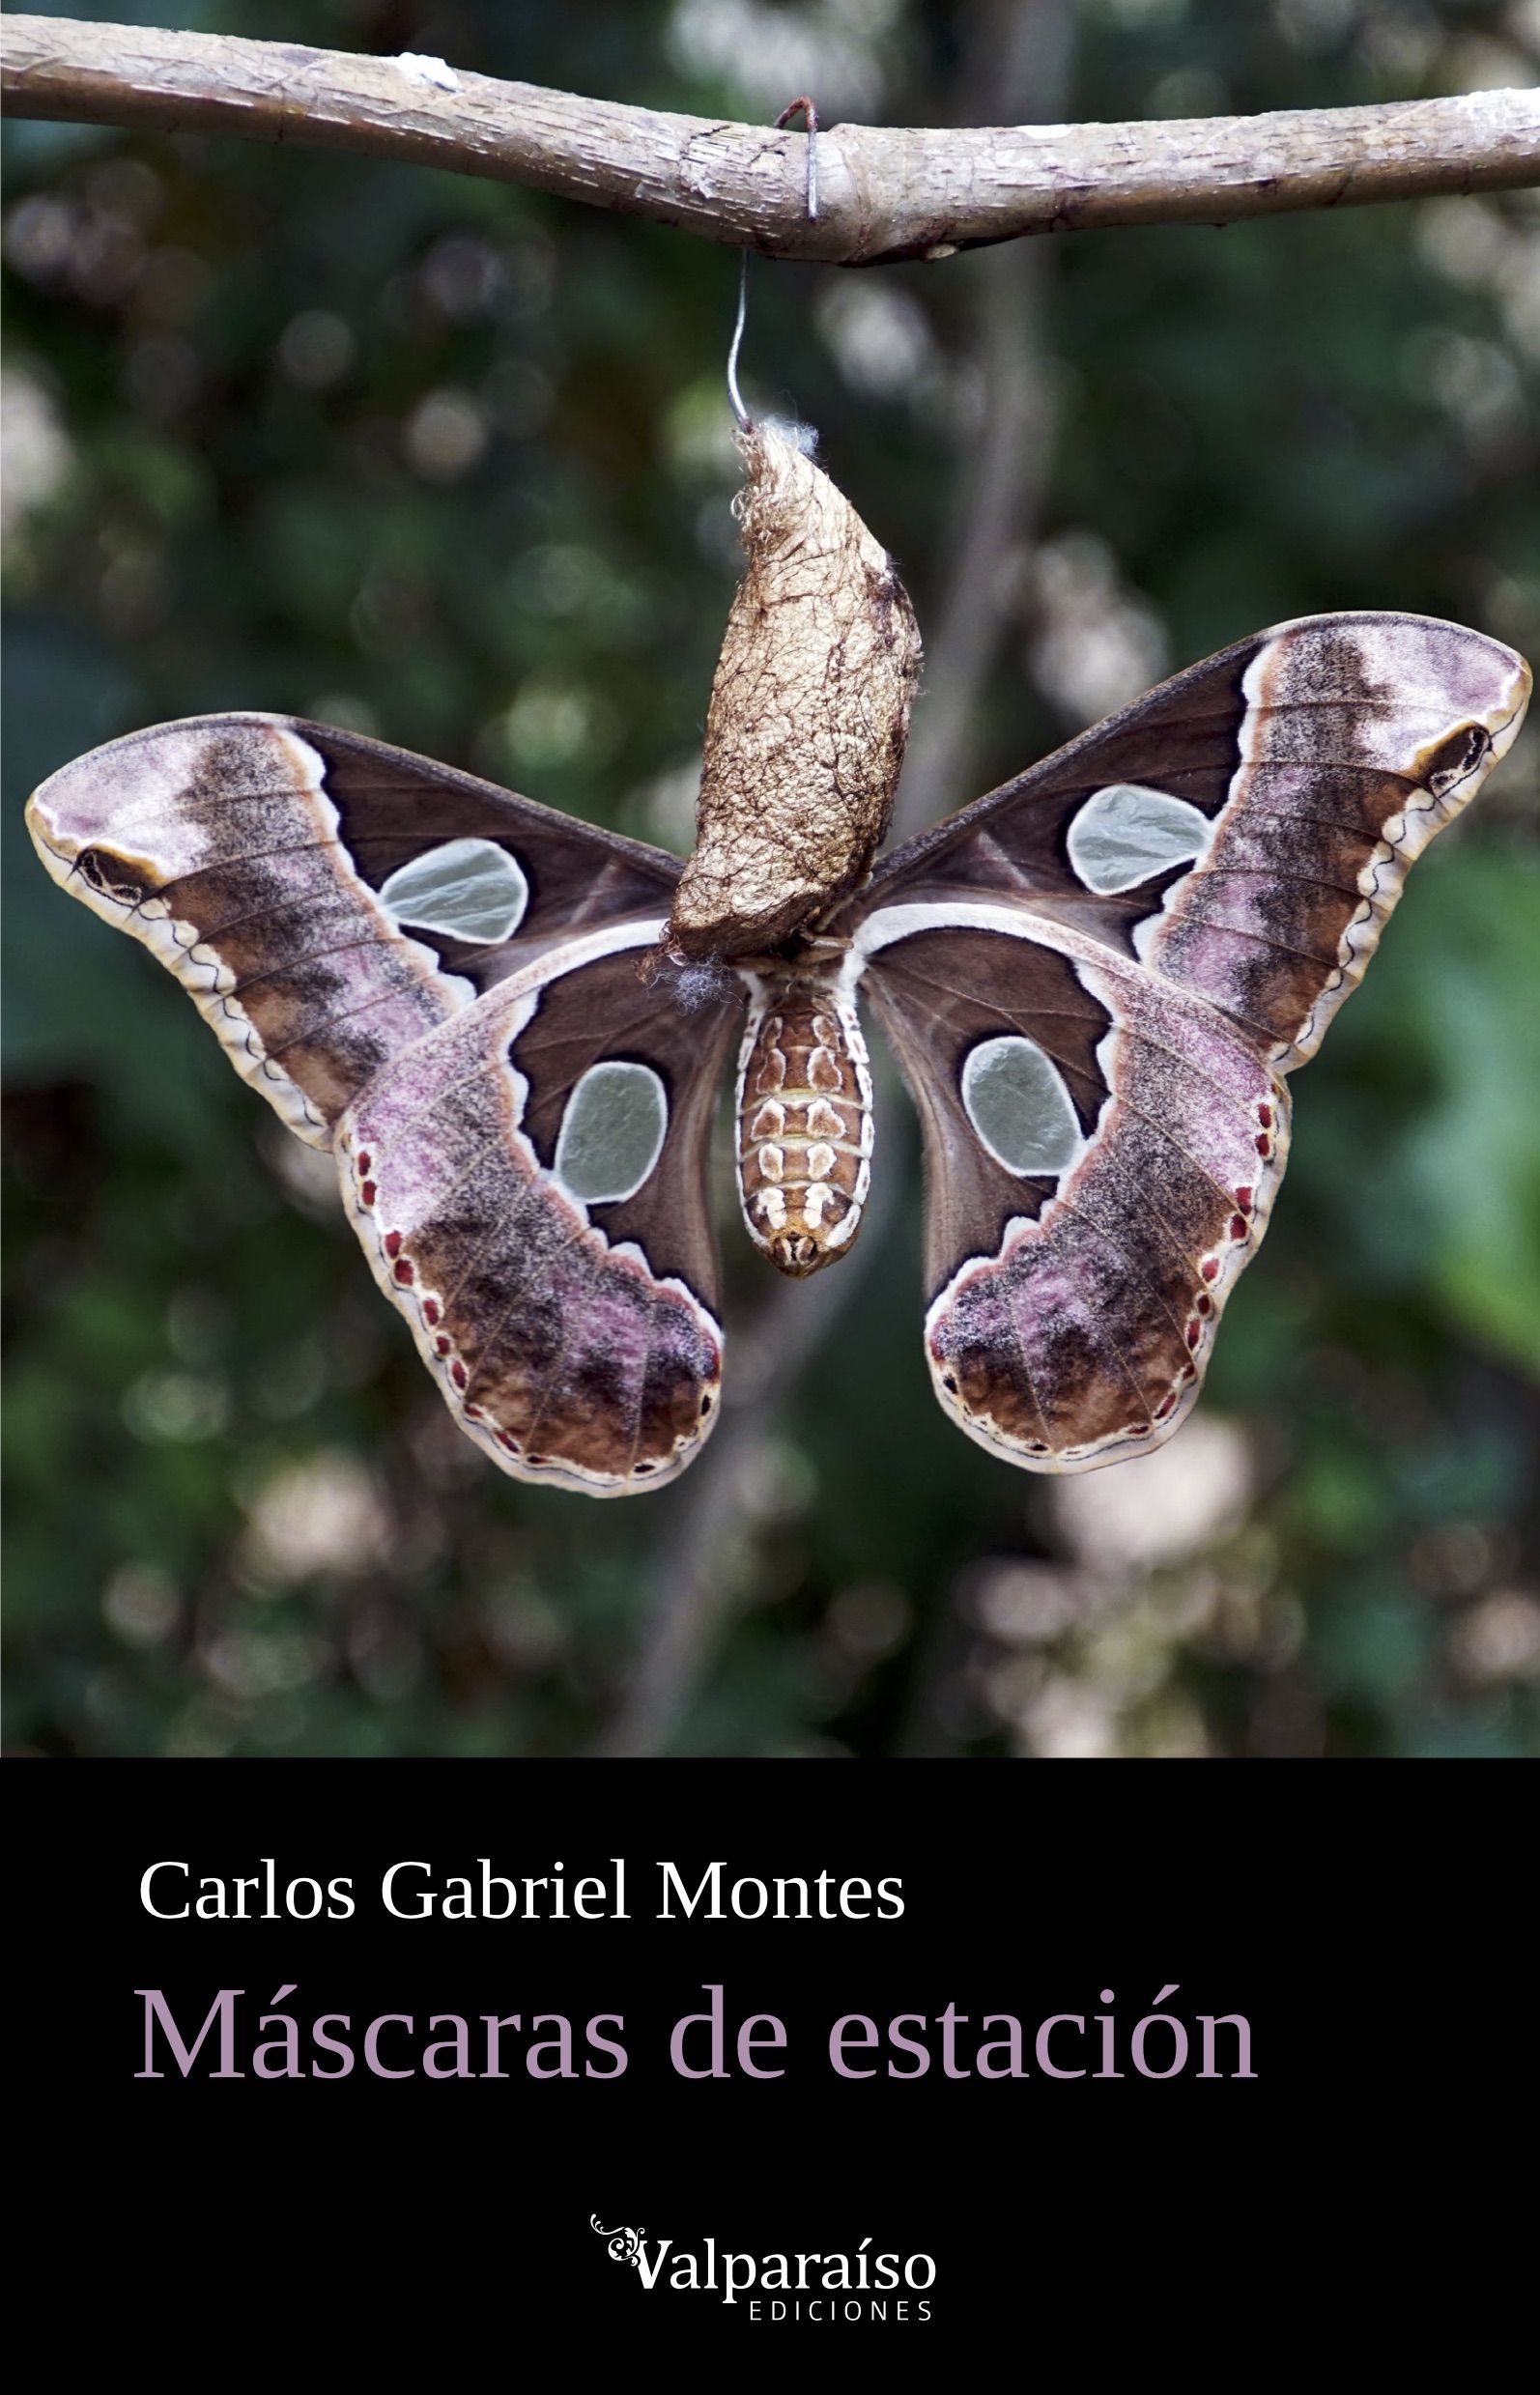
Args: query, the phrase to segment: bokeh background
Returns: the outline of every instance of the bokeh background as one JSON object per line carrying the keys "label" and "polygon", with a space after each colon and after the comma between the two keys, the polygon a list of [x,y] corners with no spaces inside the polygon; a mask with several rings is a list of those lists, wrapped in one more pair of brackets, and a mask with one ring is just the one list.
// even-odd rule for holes
{"label": "bokeh background", "polygon": [[[1264,1256],[1236,1294],[1200,1412],[1155,1459],[1052,1485],[990,1461],[942,1421],[921,1360],[917,1140],[891,1086],[878,1130],[886,1212],[850,1263],[806,1288],[773,1286],[725,1209],[731,1402],[706,1457],[672,1490],[609,1507],[502,1480],[459,1437],[367,1273],[318,1159],[242,1088],[167,976],[45,883],[20,822],[28,788],[82,748],[148,722],[234,705],[290,709],[376,731],[631,833],[687,845],[702,713],[735,567],[724,361],[736,261],[683,235],[436,172],[223,142],[23,124],[7,138],[5,383],[9,1722],[14,1749],[81,1755],[1489,1756],[1536,1744],[1535,1368],[1540,1352],[1540,727],[1416,873],[1373,972],[1298,1084],[1296,1152]],[[1337,606],[1403,607],[1465,619],[1540,656],[1540,219],[1533,193],[1312,215],[1215,230],[1108,231],[870,274],[759,266],[745,357],[751,400],[797,411],[911,584],[929,654],[902,806],[911,826],[967,800],[1175,667],[1272,620]],[[119,0],[104,14],[397,53],[669,108],[765,119],[810,89],[829,119],[930,123],[1192,115],[1402,98],[1535,80],[1540,9],[1335,0],[1041,0],[942,8],[911,0],[697,0],[564,7],[281,0],[142,10]]]}

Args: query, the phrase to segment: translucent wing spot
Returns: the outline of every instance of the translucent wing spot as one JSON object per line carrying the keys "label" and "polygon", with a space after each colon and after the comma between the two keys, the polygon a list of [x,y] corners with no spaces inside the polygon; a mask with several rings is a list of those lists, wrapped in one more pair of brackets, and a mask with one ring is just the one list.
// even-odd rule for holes
{"label": "translucent wing spot", "polygon": [[1013,1174],[1058,1178],[1078,1158],[1084,1144],[1077,1117],[1065,1083],[1055,1066],[1035,1042],[1017,1035],[987,1040],[970,1050],[963,1069],[960,1093],[971,1124],[987,1151],[1006,1169]]}
{"label": "translucent wing spot", "polygon": [[399,925],[434,931],[472,945],[496,945],[510,939],[524,917],[529,895],[528,879],[514,857],[495,842],[481,839],[459,839],[438,845],[391,873],[379,891],[380,899]]}
{"label": "translucent wing spot", "polygon": [[1097,791],[1078,811],[1067,836],[1069,860],[1076,876],[1097,895],[1111,896],[1132,888],[1183,861],[1195,861],[1206,852],[1213,828],[1202,812],[1187,802],[1149,787],[1119,783]]}
{"label": "translucent wing spot", "polygon": [[562,1118],[555,1158],[555,1171],[571,1194],[586,1204],[614,1202],[633,1196],[648,1179],[661,1154],[668,1126],[669,1109],[666,1091],[660,1076],[646,1065],[611,1060],[591,1067],[575,1085]]}

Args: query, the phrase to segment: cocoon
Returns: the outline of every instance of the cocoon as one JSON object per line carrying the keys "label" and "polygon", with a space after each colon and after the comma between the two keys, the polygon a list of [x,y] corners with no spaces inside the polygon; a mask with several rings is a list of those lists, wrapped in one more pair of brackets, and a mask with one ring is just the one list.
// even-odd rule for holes
{"label": "cocoon", "polygon": [[891,814],[922,657],[913,610],[891,560],[842,496],[784,427],[755,422],[737,436],[747,479],[737,504],[748,565],[730,613],[709,703],[695,850],[679,883],[664,947],[677,958],[734,957],[775,949],[821,918],[864,879]]}

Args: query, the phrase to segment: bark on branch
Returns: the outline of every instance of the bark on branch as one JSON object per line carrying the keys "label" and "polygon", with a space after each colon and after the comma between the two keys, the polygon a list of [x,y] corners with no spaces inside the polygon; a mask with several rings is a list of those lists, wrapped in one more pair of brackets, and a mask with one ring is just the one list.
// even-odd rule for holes
{"label": "bark on branch", "polygon": [[395,60],[226,37],[13,14],[2,20],[4,113],[172,132],[216,133],[400,158],[521,185],[670,224],[710,240],[783,257],[855,266],[940,256],[1019,236],[1096,226],[1165,222],[1217,224],[1247,215],[1540,184],[1540,95],[1516,89],[1378,106],[1135,124],[927,129],[839,126],[818,135],[818,215],[807,214],[806,135],[660,112]]}

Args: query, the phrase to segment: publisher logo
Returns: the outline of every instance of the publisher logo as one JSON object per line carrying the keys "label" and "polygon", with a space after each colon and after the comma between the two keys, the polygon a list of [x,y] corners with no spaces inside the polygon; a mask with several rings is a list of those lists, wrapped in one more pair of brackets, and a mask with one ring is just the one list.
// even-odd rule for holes
{"label": "publisher logo", "polygon": [[698,2247],[682,2246],[667,2236],[648,2238],[644,2230],[627,2226],[608,2227],[593,2213],[588,2226],[604,2240],[609,2258],[636,2271],[639,2284],[649,2295],[661,2290],[710,2295],[728,2307],[742,2307],[754,2323],[929,2321],[937,2267],[930,2255],[873,2251],[870,2236],[849,2251],[824,2252],[790,2251],[744,2252],[726,2248],[709,2236]]}

